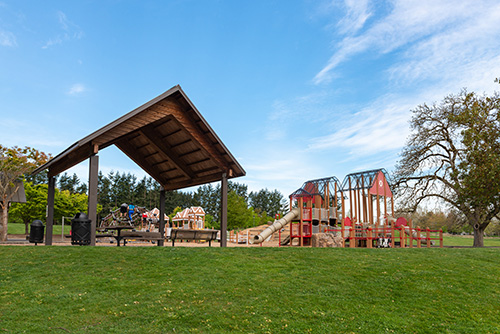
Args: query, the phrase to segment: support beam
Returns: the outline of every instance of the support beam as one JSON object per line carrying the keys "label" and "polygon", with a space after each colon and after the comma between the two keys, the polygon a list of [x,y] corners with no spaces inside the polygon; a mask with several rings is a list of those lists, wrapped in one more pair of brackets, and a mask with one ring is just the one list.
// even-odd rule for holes
{"label": "support beam", "polygon": [[[165,190],[162,186],[160,192],[160,198],[159,209],[160,213],[159,226],[159,232],[161,236],[165,236],[165,222],[164,218],[165,212]],[[160,240],[158,240],[158,246],[164,246],[164,239]]]}
{"label": "support beam", "polygon": [[195,176],[190,169],[186,167],[185,163],[182,162],[177,154],[173,150],[171,146],[165,141],[163,141],[161,137],[154,131],[154,127],[149,126],[144,130],[139,131],[141,135],[145,137],[149,140],[151,145],[161,152],[166,153],[168,158],[169,158],[171,163],[175,165],[183,174],[191,179],[193,179]]}
{"label": "support beam", "polygon": [[364,178],[362,174],[361,176],[361,185],[360,189],[361,195],[362,209],[362,213],[363,221],[365,224],[367,220],[366,209],[366,202],[365,193]]}
{"label": "support beam", "polygon": [[152,165],[145,159],[139,156],[134,154],[137,148],[132,145],[125,139],[120,141],[115,144],[120,150],[132,160],[144,170],[146,171],[150,171],[149,174],[153,176],[157,182],[161,184],[165,184],[167,180],[163,179],[157,179],[156,175],[160,175],[162,171],[157,168],[157,167]]}
{"label": "support beam", "polygon": [[45,245],[52,245],[53,233],[54,210],[55,194],[55,183],[56,179],[55,176],[49,176],[48,181],[48,186],[47,209],[47,215],[46,228]]}
{"label": "support beam", "polygon": [[362,213],[361,204],[361,189],[359,183],[359,179],[356,180],[356,184],[357,190],[356,189],[357,199],[357,203],[358,213],[357,212],[358,221],[356,222],[361,223],[362,221],[362,216],[361,211]]}
{"label": "support beam", "polygon": [[221,166],[227,165],[227,161],[223,157],[221,153],[215,147],[214,143],[207,139],[206,135],[202,131],[199,125],[189,116],[192,112],[184,110],[179,105],[172,101],[164,100],[152,107],[158,110],[163,113],[165,112],[170,114],[174,116],[176,120],[182,127],[186,129],[188,134],[204,148],[217,162]]}
{"label": "support beam", "polygon": [[97,195],[98,181],[99,159],[98,155],[94,154],[89,157],[89,179],[88,202],[88,216],[91,221],[91,225],[90,236],[91,237],[90,244],[91,246],[95,246],[96,242],[97,212]]}
{"label": "support beam", "polygon": [[[353,212],[353,203],[352,188],[351,179],[349,175],[348,180],[349,189],[350,213],[350,217],[352,221],[354,217]],[[347,217],[347,215],[343,216],[346,217]]]}
{"label": "support beam", "polygon": [[391,215],[394,219],[395,218],[394,207],[394,196],[395,195],[391,196]]}
{"label": "support beam", "polygon": [[223,172],[221,182],[221,221],[220,246],[223,247],[227,247],[227,209],[228,201],[227,203],[228,197],[228,183],[227,174]]}

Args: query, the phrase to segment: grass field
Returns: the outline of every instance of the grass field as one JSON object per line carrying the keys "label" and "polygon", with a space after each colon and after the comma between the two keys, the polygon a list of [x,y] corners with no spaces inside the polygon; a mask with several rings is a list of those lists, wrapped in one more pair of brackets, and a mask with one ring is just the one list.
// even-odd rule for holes
{"label": "grass field", "polygon": [[257,333],[384,333],[500,333],[500,304],[500,249],[372,249],[252,248],[90,247],[35,247],[1,246],[0,254],[0,333],[226,333],[234,332]]}
{"label": "grass field", "polygon": [[[25,234],[25,225],[23,224],[19,224],[9,223],[8,226],[8,234],[14,234],[16,235]],[[62,225],[54,225],[53,228],[53,234],[56,235],[61,235]],[[71,228],[71,223],[70,221],[66,221],[64,228],[64,233],[68,235]]]}
{"label": "grass field", "polygon": [[[446,235],[444,236],[443,237],[443,242],[445,246],[472,246],[473,244],[473,236]],[[485,237],[484,240],[484,246],[487,247],[500,247],[500,238],[496,237]]]}

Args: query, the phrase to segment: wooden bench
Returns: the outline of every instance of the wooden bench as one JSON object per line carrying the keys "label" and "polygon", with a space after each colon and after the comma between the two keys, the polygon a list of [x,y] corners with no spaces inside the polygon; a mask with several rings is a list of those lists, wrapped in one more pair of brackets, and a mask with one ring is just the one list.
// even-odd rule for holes
{"label": "wooden bench", "polygon": [[123,231],[121,234],[121,239],[125,240],[124,241],[124,245],[126,245],[126,240],[132,240],[151,241],[157,241],[164,240],[164,237],[162,237],[160,232],[156,232],[136,231]]}
{"label": "wooden bench", "polygon": [[175,246],[175,240],[201,240],[208,241],[211,247],[211,241],[217,239],[217,235],[220,230],[207,230],[185,229],[172,229],[170,233],[170,239],[172,242],[172,246]]}

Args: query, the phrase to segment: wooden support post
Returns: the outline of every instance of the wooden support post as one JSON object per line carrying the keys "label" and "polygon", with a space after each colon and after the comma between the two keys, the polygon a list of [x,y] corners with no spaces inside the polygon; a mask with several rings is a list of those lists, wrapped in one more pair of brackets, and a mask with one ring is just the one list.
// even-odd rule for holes
{"label": "wooden support post", "polygon": [[342,218],[341,221],[341,231],[342,243],[342,247],[345,247],[345,231],[344,218]]}
{"label": "wooden support post", "polygon": [[[165,191],[164,187],[161,187],[160,192],[159,215],[160,213],[159,226],[159,231],[160,235],[164,238],[165,234],[165,218],[164,220],[165,212]],[[159,239],[157,245],[160,246],[164,246],[164,239],[160,240]]]}
{"label": "wooden support post", "polygon": [[[317,210],[318,214],[318,217],[317,217],[320,223],[321,223],[321,217],[322,219],[321,211],[322,205],[321,201],[321,197],[320,195],[316,195],[314,196],[315,204],[315,208],[319,210]],[[312,204],[311,207],[312,209]],[[312,216],[311,219],[312,221]]]}
{"label": "wooden support post", "polygon": [[369,220],[370,224],[375,224],[375,221],[373,219],[373,197],[368,190],[369,207]]}
{"label": "wooden support post", "polygon": [[395,228],[391,226],[390,231],[391,229],[391,248],[395,248]]}
{"label": "wooden support post", "polygon": [[[334,201],[332,205],[332,206],[334,209],[334,214],[338,222],[339,217],[338,212],[338,202],[337,191],[338,191],[337,187],[337,183],[335,181],[334,188],[334,192],[335,190],[334,197]],[[343,205],[342,206],[343,208]]]}
{"label": "wooden support post", "polygon": [[421,248],[421,230],[419,226],[418,225],[416,229],[417,231],[417,248]]}
{"label": "wooden support post", "polygon": [[350,237],[349,246],[350,248],[354,248],[356,247],[355,242],[356,244],[355,237],[355,230],[354,226],[351,226],[350,233]]}
{"label": "wooden support post", "polygon": [[361,194],[362,210],[362,220],[365,224],[367,220],[366,213],[366,202],[364,186],[364,178],[362,174],[361,179],[361,185],[360,190]]}
{"label": "wooden support post", "polygon": [[227,209],[228,201],[227,203],[228,197],[228,182],[227,175],[225,172],[222,174],[221,185],[221,235],[220,246],[223,247],[227,247]]}
{"label": "wooden support post", "polygon": [[443,248],[443,232],[441,228],[439,231],[439,236],[440,242],[439,247],[442,248]]}
{"label": "wooden support post", "polygon": [[343,220],[346,216],[345,206],[345,202],[343,193],[342,191],[340,192],[341,198],[341,207],[342,213],[338,217],[342,222]]}
{"label": "wooden support post", "polygon": [[[330,205],[329,186],[329,182],[327,182],[326,185],[325,189],[325,193],[324,198],[325,198],[325,202],[323,206],[324,208],[329,209]],[[328,211],[329,213],[329,210]]]}
{"label": "wooden support post", "polygon": [[[290,238],[289,245],[292,246],[292,240],[293,220],[289,223],[289,234]],[[292,198],[290,198],[290,210],[292,210]],[[299,210],[301,210],[300,207],[301,206],[298,206]],[[302,213],[300,211],[299,217]],[[297,201],[298,203],[298,200]]]}
{"label": "wooden support post", "polygon": [[45,238],[45,245],[52,245],[53,235],[54,210],[55,196],[55,183],[56,179],[55,176],[50,176],[50,172],[49,170],[48,186],[47,209],[46,233]]}
{"label": "wooden support post", "polygon": [[426,240],[427,238],[426,243],[427,241],[426,246],[428,248],[432,247],[431,246],[430,237],[430,230],[427,226],[426,233]]}
{"label": "wooden support post", "polygon": [[380,200],[379,200],[380,198],[378,193],[378,189],[377,191],[376,199],[377,205],[377,215],[376,219],[377,225],[380,225]]}
{"label": "wooden support post", "polygon": [[[300,216],[299,227],[299,246],[302,247],[303,245],[303,199],[304,198],[300,197],[299,202],[301,212]],[[307,201],[310,202],[310,200]]]}
{"label": "wooden support post", "polygon": [[402,248],[406,248],[406,238],[404,230],[405,228],[403,224],[400,228],[400,247]]}
{"label": "wooden support post", "polygon": [[90,156],[89,163],[89,179],[88,202],[88,217],[91,221],[90,240],[90,245],[95,247],[96,241],[97,215],[97,203],[98,181],[99,159],[98,155],[95,154],[97,149],[97,144],[94,147],[94,154]]}
{"label": "wooden support post", "polygon": [[368,198],[369,195],[365,194],[369,191],[367,190],[363,190],[363,202],[364,212],[363,210],[364,219],[365,223],[370,223],[369,215]]}
{"label": "wooden support post", "polygon": [[394,198],[395,197],[391,196],[391,216],[395,218],[394,207]]}
{"label": "wooden support post", "polygon": [[357,211],[358,223],[360,223],[362,222],[361,207],[361,196],[360,191],[359,180],[357,180],[357,186],[358,188],[356,192],[357,194]]}
{"label": "wooden support post", "polygon": [[[387,212],[387,203],[386,188],[384,184],[384,216],[386,219],[386,224],[388,225],[389,220],[387,219],[389,218]],[[392,228],[392,223],[391,226]]]}
{"label": "wooden support post", "polygon": [[412,220],[410,219],[408,220],[409,230],[409,247],[412,248],[413,248],[413,231]]}
{"label": "wooden support post", "polygon": [[350,210],[350,216],[351,220],[354,220],[353,203],[353,201],[352,188],[350,175],[348,179],[349,188],[349,192]]}
{"label": "wooden support post", "polygon": [[371,226],[368,226],[367,231],[367,248],[372,248],[373,243],[372,240],[372,230]]}

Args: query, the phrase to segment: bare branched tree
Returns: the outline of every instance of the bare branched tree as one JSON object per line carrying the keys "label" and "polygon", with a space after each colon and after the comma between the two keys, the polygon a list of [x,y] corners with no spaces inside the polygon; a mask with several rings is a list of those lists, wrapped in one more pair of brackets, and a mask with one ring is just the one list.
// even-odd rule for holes
{"label": "bare branched tree", "polygon": [[422,202],[431,200],[438,201],[458,210],[465,218],[474,231],[474,247],[482,247],[484,231],[493,218],[500,214],[500,97],[497,92],[490,96],[463,91],[457,95],[449,95],[439,104],[418,106],[413,112],[411,123],[412,133],[401,153],[401,159],[398,163],[394,175],[396,191],[408,211],[414,211]]}

